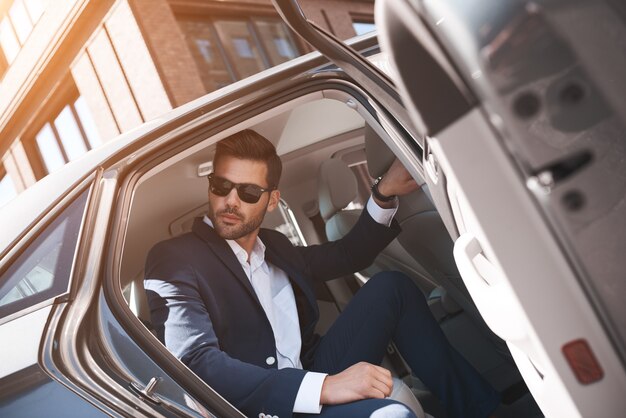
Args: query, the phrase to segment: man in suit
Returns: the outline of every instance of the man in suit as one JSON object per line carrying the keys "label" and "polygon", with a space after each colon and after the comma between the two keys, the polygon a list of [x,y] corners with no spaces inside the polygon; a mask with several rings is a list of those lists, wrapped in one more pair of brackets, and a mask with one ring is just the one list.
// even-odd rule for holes
{"label": "man in suit", "polygon": [[217,146],[212,173],[209,177],[209,212],[203,219],[196,219],[191,232],[157,244],[147,257],[145,286],[157,335],[170,351],[213,388],[248,416],[311,417],[414,417],[408,408],[386,398],[393,390],[390,372],[379,366],[389,342],[393,340],[413,371],[445,405],[450,417],[485,417],[497,406],[500,397],[448,343],[430,312],[422,294],[409,278],[397,272],[385,272],[374,276],[361,288],[324,337],[313,333],[319,314],[313,289],[314,282],[337,278],[365,268],[400,232],[398,224],[392,219],[397,207],[396,196],[409,193],[419,187],[397,160],[373,190],[373,195],[355,227],[342,240],[308,247],[294,247],[285,236],[275,231],[260,229],[265,213],[276,209],[280,196],[277,186],[281,175],[281,163],[272,143],[254,131],[246,130],[220,141]]}

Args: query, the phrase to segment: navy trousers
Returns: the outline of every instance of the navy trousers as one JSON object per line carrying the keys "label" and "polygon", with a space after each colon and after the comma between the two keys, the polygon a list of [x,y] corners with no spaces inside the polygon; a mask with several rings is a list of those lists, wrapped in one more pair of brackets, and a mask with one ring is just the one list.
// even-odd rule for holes
{"label": "navy trousers", "polygon": [[[482,377],[449,343],[431,313],[423,295],[411,279],[399,272],[382,272],[373,276],[355,295],[323,338],[315,353],[312,371],[336,374],[361,361],[379,365],[385,355],[388,342],[393,341],[413,372],[445,406],[449,418],[483,418],[488,416],[500,402],[500,396]],[[341,405],[323,407],[321,415],[310,415],[322,418],[343,417],[414,417],[408,410],[403,414],[395,401],[370,399]],[[392,412],[388,414],[373,413],[380,410]],[[294,414],[299,417],[308,417],[308,414]]]}

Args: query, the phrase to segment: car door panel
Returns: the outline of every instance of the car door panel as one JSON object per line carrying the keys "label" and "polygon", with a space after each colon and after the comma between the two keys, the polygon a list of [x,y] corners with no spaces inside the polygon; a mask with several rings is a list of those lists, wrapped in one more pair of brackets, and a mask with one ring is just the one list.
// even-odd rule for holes
{"label": "car door panel", "polygon": [[[116,196],[118,184],[116,170],[110,170],[99,176],[88,214],[89,222],[85,229],[83,255],[75,266],[78,274],[72,300],[57,307],[49,322],[50,326],[44,336],[42,348],[43,365],[48,372],[73,391],[96,405],[108,414],[134,415],[140,412],[152,416],[210,416],[209,412],[202,407],[150,359],[148,355],[133,344],[129,346],[130,337],[119,329],[117,322],[111,314],[106,301],[102,295],[100,278],[109,223]],[[155,387],[153,397],[145,390],[152,376],[156,378],[160,384]],[[121,342],[127,343],[120,347]],[[160,396],[159,391],[165,394]]]}
{"label": "car door panel", "polygon": [[[579,284],[576,276],[537,208],[528,197],[529,193],[481,112],[477,109],[432,140],[432,149],[455,192],[448,198],[456,202],[458,225],[461,236],[456,240],[454,255],[465,283],[482,316],[493,331],[506,341],[527,384],[544,413],[549,416],[586,416],[598,412],[598,405],[603,405],[607,413],[626,406],[616,387],[622,387],[625,375],[620,362]],[[567,343],[584,339],[590,346],[604,372],[603,378],[592,385],[580,385],[562,351]],[[472,141],[460,141],[467,136]]]}
{"label": "car door panel", "polygon": [[[623,83],[617,82],[626,67],[626,56],[621,46],[626,38],[623,3],[608,1],[578,1],[574,2],[517,2],[514,6],[494,1],[487,17],[470,12],[467,5],[451,1],[449,9],[433,2],[424,2],[426,20],[448,19],[457,23],[436,26],[442,40],[457,59],[461,73],[468,77],[472,74],[473,87],[483,98],[483,105],[495,129],[502,131],[503,143],[522,173],[538,204],[557,236],[593,306],[626,365],[626,313],[622,302],[626,292],[623,279],[626,225],[623,221],[626,210],[624,190],[626,186],[624,159],[626,144],[623,140],[626,123]],[[460,30],[472,39],[463,52],[455,45]],[[456,37],[451,30],[455,25],[458,29]]]}
{"label": "car door panel", "polygon": [[22,316],[0,326],[0,339],[3,343],[0,346],[0,358],[4,359],[0,365],[0,379],[33,365],[37,364],[39,347],[41,336],[44,331],[47,319],[52,306],[48,305],[37,310],[27,315]]}
{"label": "car door panel", "polygon": [[[3,417],[20,418],[25,418],[49,416],[60,416],[70,418],[97,418],[110,416],[95,408],[91,404],[51,378],[36,363],[31,366],[5,377],[0,378],[0,392],[3,396],[0,400],[0,413]],[[45,397],[46,401],[42,401]]]}
{"label": "car door panel", "polygon": [[[615,415],[624,409],[624,398],[614,388],[624,385],[623,332],[623,280],[624,204],[623,172],[624,124],[623,83],[616,85],[615,71],[624,71],[623,47],[614,53],[604,53],[606,47],[625,40],[624,7],[607,1],[547,2],[452,1],[448,2],[389,0],[378,6],[384,16],[394,15],[399,27],[384,27],[390,20],[382,20],[382,41],[404,79],[410,78],[411,68],[403,57],[413,48],[419,48],[421,40],[409,22],[426,25],[455,64],[460,75],[480,99],[480,106],[428,140],[427,146],[435,167],[439,165],[448,182],[445,198],[449,203],[460,235],[455,244],[455,256],[465,283],[482,315],[495,333],[506,340],[528,386],[547,416]],[[414,97],[421,93],[405,80],[400,85],[409,107],[420,116]],[[410,35],[401,46],[392,42],[394,34],[404,31]],[[591,379],[580,374],[580,363],[586,364]],[[578,357],[572,355],[571,347],[579,347]],[[424,158],[428,182],[429,158]],[[603,21],[601,30],[594,22]]]}

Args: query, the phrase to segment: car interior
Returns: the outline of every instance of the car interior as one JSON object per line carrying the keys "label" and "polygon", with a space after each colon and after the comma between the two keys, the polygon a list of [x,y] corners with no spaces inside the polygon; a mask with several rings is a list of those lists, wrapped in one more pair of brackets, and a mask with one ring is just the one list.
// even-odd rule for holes
{"label": "car interior", "polygon": [[[279,187],[282,199],[280,208],[266,217],[263,226],[281,231],[297,245],[310,245],[341,238],[352,226],[365,206],[373,179],[384,173],[394,159],[394,154],[387,145],[392,139],[379,123],[356,98],[345,91],[329,89],[313,92],[274,107],[187,148],[173,156],[156,162],[146,170],[134,186],[119,269],[121,289],[131,311],[150,330],[150,314],[143,288],[144,262],[149,249],[158,242],[188,232],[194,219],[206,213],[208,186],[206,175],[211,172],[211,162],[217,141],[239,130],[251,128],[274,143],[283,162],[283,174]],[[400,236],[382,252],[371,267],[352,276],[330,281],[316,289],[320,308],[319,333],[324,332],[362,284],[378,270],[399,270],[410,276],[426,296],[432,312],[452,344],[503,396],[503,416],[522,417],[543,416],[526,387],[504,343],[486,327],[463,284],[453,258],[453,242],[433,203],[423,179],[417,179],[424,187],[401,199],[396,218],[403,228]],[[425,412],[436,417],[446,417],[443,409],[420,381],[413,375],[392,346],[384,363],[418,401]]]}

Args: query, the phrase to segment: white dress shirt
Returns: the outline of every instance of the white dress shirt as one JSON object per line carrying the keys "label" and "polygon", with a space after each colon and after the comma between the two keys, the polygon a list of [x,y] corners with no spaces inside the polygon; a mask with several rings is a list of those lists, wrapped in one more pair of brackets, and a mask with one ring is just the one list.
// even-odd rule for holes
{"label": "white dress shirt", "polygon": [[[242,247],[233,240],[226,240],[240,263],[250,282],[265,313],[274,333],[276,349],[276,358],[269,357],[266,361],[270,366],[275,360],[279,369],[288,367],[302,369],[300,357],[301,347],[301,333],[295,299],[291,284],[285,272],[265,260],[265,246],[258,236],[249,255]],[[302,381],[295,400],[293,413],[320,413],[322,406],[320,402],[322,385],[327,374],[308,371]],[[398,208],[382,209],[371,197],[367,204],[367,211],[376,222],[389,226]],[[211,220],[205,215],[203,221],[213,228]]]}

